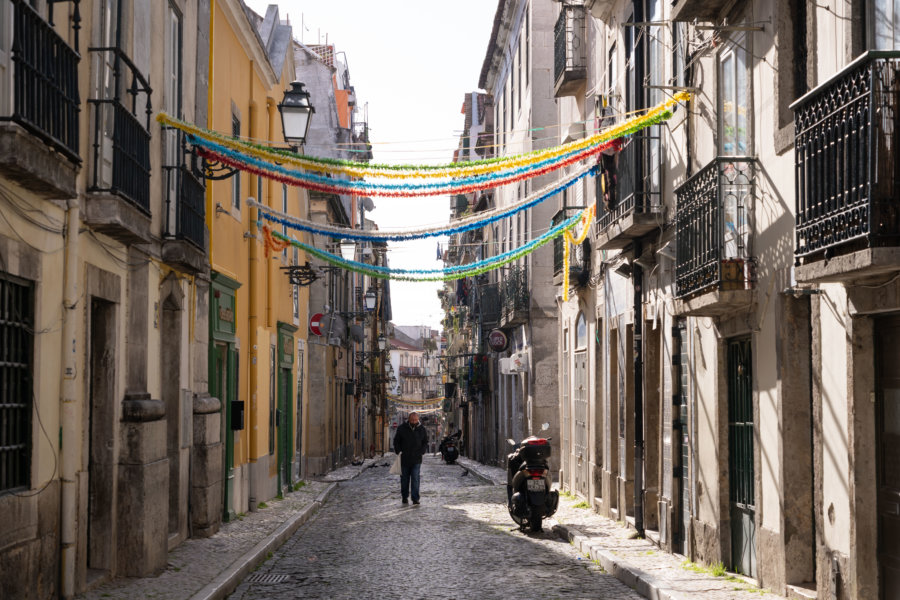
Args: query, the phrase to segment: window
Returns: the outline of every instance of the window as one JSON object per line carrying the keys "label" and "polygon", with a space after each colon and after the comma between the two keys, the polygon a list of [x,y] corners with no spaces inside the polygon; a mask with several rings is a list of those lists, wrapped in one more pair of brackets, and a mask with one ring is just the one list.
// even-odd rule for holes
{"label": "window", "polygon": [[257,176],[257,195],[256,200],[260,203],[264,203],[263,192],[264,187],[263,186],[263,179],[261,176]]}
{"label": "window", "polygon": [[530,45],[529,41],[530,35],[530,5],[527,5],[525,9],[525,20],[523,41],[525,48],[525,73],[524,80],[525,86],[528,86],[530,82],[531,58]]}
{"label": "window", "polygon": [[0,492],[30,487],[33,389],[32,372],[33,356],[33,288],[28,282],[0,273],[0,393],[0,431],[3,439],[0,443]]}
{"label": "window", "polygon": [[583,312],[579,312],[576,322],[575,331],[575,348],[578,350],[586,349],[588,344],[587,333],[586,319]]}
{"label": "window", "polygon": [[517,89],[516,86],[516,74],[518,66],[518,61],[519,47],[517,46],[516,50],[512,55],[510,67],[510,84],[511,118],[515,119]]}
{"label": "window", "polygon": [[731,39],[719,56],[719,150],[721,156],[747,156],[751,153],[750,118],[750,77],[747,46],[749,40],[746,35],[741,34]]}
{"label": "window", "polygon": [[[181,14],[170,4],[166,16],[165,72],[164,93],[163,102],[165,111],[178,118],[182,118],[182,57],[181,53],[182,45]],[[163,129],[163,169],[165,180],[167,199],[166,232],[170,234],[174,232],[177,221],[178,195],[181,176],[179,170],[183,162],[183,156],[181,150],[181,134],[176,128]]]}
{"label": "window", "polygon": [[[236,174],[232,176],[232,207],[240,211],[241,207],[241,174],[239,170]],[[232,120],[232,135],[236,138],[240,136],[241,132],[241,125],[239,117],[237,115],[233,115]]]}
{"label": "window", "polygon": [[868,45],[870,49],[883,50],[891,50],[900,48],[900,5],[894,0],[875,0],[866,3],[870,9],[866,19],[869,25],[867,35],[869,40]]}

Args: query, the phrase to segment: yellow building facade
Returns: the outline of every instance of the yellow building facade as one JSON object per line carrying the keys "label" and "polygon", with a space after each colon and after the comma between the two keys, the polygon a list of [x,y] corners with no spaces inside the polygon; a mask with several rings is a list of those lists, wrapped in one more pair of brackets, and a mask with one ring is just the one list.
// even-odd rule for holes
{"label": "yellow building facade", "polygon": [[[280,252],[267,252],[256,209],[247,204],[249,197],[280,211],[304,218],[308,215],[309,198],[305,191],[242,172],[224,179],[210,182],[207,193],[207,223],[210,233],[211,279],[209,369],[211,394],[223,401],[224,478],[225,518],[254,509],[258,503],[279,495],[299,477],[302,415],[307,386],[305,381],[308,295],[305,288],[291,285],[283,267],[305,263],[305,254],[292,247]],[[290,26],[281,22],[274,6],[263,17],[246,11],[239,0],[214,0],[211,6],[209,105],[209,129],[285,147],[278,105],[295,77]]]}

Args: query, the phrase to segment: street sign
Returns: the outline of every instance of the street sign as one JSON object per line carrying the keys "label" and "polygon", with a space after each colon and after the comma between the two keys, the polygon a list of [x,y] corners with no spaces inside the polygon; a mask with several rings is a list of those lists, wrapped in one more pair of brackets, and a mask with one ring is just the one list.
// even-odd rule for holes
{"label": "street sign", "polygon": [[321,322],[324,316],[322,313],[316,313],[310,317],[309,326],[310,332],[318,336],[322,336],[322,332],[320,328]]}

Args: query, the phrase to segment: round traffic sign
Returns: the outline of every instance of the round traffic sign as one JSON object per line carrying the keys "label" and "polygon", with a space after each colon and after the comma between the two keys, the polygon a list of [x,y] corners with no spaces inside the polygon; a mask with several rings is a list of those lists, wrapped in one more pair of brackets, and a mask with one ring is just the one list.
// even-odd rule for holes
{"label": "round traffic sign", "polygon": [[310,332],[318,336],[322,336],[322,332],[320,328],[321,323],[324,316],[322,313],[316,313],[310,317],[309,324],[309,328]]}

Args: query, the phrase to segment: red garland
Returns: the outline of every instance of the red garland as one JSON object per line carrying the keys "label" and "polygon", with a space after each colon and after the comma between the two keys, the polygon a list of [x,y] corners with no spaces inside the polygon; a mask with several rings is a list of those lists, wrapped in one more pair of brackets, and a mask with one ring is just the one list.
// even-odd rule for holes
{"label": "red garland", "polygon": [[246,165],[239,161],[199,146],[196,151],[200,156],[238,169],[282,183],[324,193],[347,194],[362,194],[387,197],[412,197],[470,193],[482,189],[502,186],[529,178],[536,177],[557,169],[564,167],[611,149],[618,150],[622,138],[618,138],[588,149],[560,163],[546,166],[537,170],[497,180],[486,186],[485,182],[456,187],[432,188],[419,191],[384,190],[363,190],[336,185],[324,185],[302,180],[286,175],[273,173],[258,167]]}

